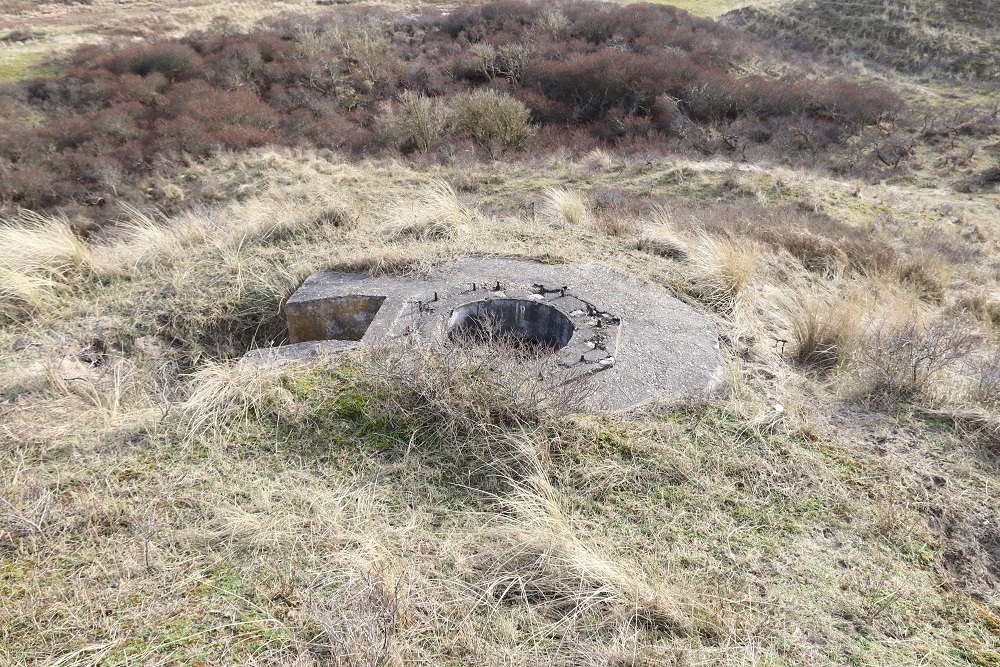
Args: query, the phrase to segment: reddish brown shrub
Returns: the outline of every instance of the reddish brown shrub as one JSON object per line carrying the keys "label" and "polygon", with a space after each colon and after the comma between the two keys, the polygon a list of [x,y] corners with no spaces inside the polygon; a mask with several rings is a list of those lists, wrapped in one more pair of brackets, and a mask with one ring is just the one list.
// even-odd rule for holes
{"label": "reddish brown shrub", "polygon": [[189,78],[198,71],[201,59],[193,49],[181,43],[167,42],[165,43],[130,47],[111,54],[100,61],[100,67],[116,74],[130,73],[141,76],[146,76],[153,73],[159,73],[171,81]]}
{"label": "reddish brown shrub", "polygon": [[[398,142],[386,142],[384,105],[408,91],[433,98],[464,99],[484,86],[529,108],[535,138],[499,141],[509,149],[531,142],[539,149],[569,146],[577,152],[608,144],[632,152],[696,150],[707,155],[720,150],[747,159],[768,153],[747,148],[772,143],[770,154],[805,155],[814,161],[829,145],[890,113],[898,104],[890,92],[876,86],[806,76],[790,62],[783,77],[734,77],[732,63],[763,55],[777,60],[782,55],[757,38],[671,7],[583,2],[562,4],[501,0],[414,17],[373,8],[345,7],[327,15],[274,19],[245,34],[224,23],[185,38],[111,49],[95,46],[79,49],[68,76],[26,82],[16,87],[20,103],[55,121],[37,127],[8,119],[0,132],[0,205],[57,206],[127,191],[155,166],[176,162],[178,157],[204,158],[221,149],[242,150],[269,144],[332,147],[359,153],[396,150]],[[443,145],[453,147],[473,136],[481,151],[497,156],[495,130],[466,120],[447,124]],[[897,162],[908,156],[885,145],[878,156]]]}

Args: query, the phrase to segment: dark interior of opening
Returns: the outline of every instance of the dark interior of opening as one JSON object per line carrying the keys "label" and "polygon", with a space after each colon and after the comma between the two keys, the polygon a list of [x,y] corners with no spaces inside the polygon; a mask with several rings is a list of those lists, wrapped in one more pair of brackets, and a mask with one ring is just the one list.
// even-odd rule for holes
{"label": "dark interior of opening", "polygon": [[518,299],[494,299],[468,303],[456,309],[448,321],[449,337],[457,341],[491,342],[502,345],[509,342],[521,346],[554,350],[564,347],[570,340],[574,332],[574,325],[566,315],[552,306],[534,301]]}

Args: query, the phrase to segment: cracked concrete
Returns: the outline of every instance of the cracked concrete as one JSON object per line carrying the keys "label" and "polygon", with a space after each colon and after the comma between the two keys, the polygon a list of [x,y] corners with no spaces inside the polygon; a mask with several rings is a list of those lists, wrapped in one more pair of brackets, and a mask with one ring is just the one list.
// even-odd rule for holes
{"label": "cracked concrete", "polygon": [[245,363],[273,365],[375,343],[417,339],[441,345],[458,345],[469,331],[480,333],[485,315],[504,333],[529,343],[544,345],[570,382],[587,378],[590,408],[618,411],[657,398],[669,400],[709,395],[723,385],[716,327],[707,315],[654,288],[594,262],[554,265],[514,259],[468,258],[436,267],[424,276],[373,276],[326,271],[311,275],[285,304],[290,345],[248,352]]}

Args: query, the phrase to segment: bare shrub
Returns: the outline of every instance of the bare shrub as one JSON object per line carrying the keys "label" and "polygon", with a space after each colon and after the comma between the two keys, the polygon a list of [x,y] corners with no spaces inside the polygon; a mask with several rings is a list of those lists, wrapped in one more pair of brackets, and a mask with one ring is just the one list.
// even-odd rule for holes
{"label": "bare shrub", "polygon": [[484,42],[471,44],[471,50],[475,57],[475,67],[488,81],[497,78],[504,78],[512,82],[518,81],[525,66],[532,54],[531,48],[527,44],[519,43],[502,44],[497,46]]}
{"label": "bare shrub", "polygon": [[973,364],[970,369],[973,382],[971,393],[974,399],[984,404],[994,407],[1000,407],[1000,349],[996,349],[986,357]]}
{"label": "bare shrub", "polygon": [[[800,76],[789,63],[788,76],[735,78],[730,65],[768,47],[743,34],[668,8],[581,7],[549,10],[494,1],[481,9],[461,8],[449,15],[404,16],[375,10],[345,11],[311,27],[298,17],[278,19],[242,35],[220,24],[211,30],[138,47],[80,49],[68,77],[24,83],[25,106],[60,120],[27,126],[0,140],[0,159],[10,166],[0,187],[0,204],[39,207],[118,198],[138,201],[134,187],[153,166],[270,144],[329,146],[367,155],[388,146],[424,152],[447,133],[445,100],[469,95],[486,82],[504,99],[503,114],[481,109],[462,128],[493,154],[524,146],[530,138],[527,112],[548,140],[582,151],[605,143],[630,148],[695,146],[710,153],[772,140],[788,123],[808,121],[844,134],[853,127],[850,115],[828,109],[821,80]],[[379,135],[378,111],[387,104],[394,108],[381,119],[387,131]],[[455,63],[481,62],[468,77]],[[108,216],[96,209],[87,213],[96,219]]]}
{"label": "bare shrub", "polygon": [[342,52],[348,62],[353,64],[362,75],[370,82],[377,81],[392,61],[390,50],[391,42],[375,25],[357,25],[354,29],[340,31],[338,35]]}
{"label": "bare shrub", "polygon": [[[877,86],[804,74],[795,63],[785,63],[781,76],[740,76],[731,66],[767,53],[776,60],[788,57],[748,35],[671,8],[585,5],[547,8],[499,0],[479,7],[459,7],[445,16],[432,13],[411,16],[375,9],[343,10],[317,23],[288,15],[242,35],[223,25],[182,38],[114,49],[98,46],[81,47],[67,76],[18,83],[27,113],[14,114],[0,141],[0,160],[7,166],[0,187],[0,204],[40,208],[112,198],[139,201],[135,187],[154,166],[271,144],[339,148],[363,155],[388,148],[425,152],[455,129],[466,134],[494,155],[527,146],[536,128],[549,141],[582,152],[604,144],[630,149],[692,147],[706,153],[739,151],[745,158],[748,146],[770,142],[786,143],[792,127],[799,128],[813,153],[885,115],[899,104],[891,93]],[[894,164],[908,156],[905,150],[888,156]],[[445,101],[454,99],[462,107],[453,115]],[[887,155],[884,137],[874,146]],[[26,118],[58,119],[37,123]]]}
{"label": "bare shrub", "polygon": [[427,151],[446,131],[449,121],[449,110],[442,102],[411,91],[406,91],[398,96],[399,112],[390,106],[383,116],[384,129],[400,147],[404,151],[418,150]]}
{"label": "bare shrub", "polygon": [[937,320],[927,324],[912,314],[897,321],[884,317],[872,324],[859,353],[859,358],[864,369],[869,375],[867,393],[874,398],[898,400],[928,395],[933,387],[934,380],[968,355],[977,342],[977,336],[960,320]]}
{"label": "bare shrub", "polygon": [[324,636],[328,642],[333,666],[338,667],[377,667],[397,663],[393,641],[400,629],[407,621],[404,580],[384,566],[373,569],[361,569],[340,583],[336,591],[325,600],[316,602],[311,606],[310,615],[322,628]]}
{"label": "bare shrub", "polygon": [[188,46],[183,44],[167,42],[167,43],[130,47],[114,54],[103,61],[102,65],[109,70],[120,74],[126,72],[141,76],[158,73],[172,81],[194,75],[201,60],[198,54]]}

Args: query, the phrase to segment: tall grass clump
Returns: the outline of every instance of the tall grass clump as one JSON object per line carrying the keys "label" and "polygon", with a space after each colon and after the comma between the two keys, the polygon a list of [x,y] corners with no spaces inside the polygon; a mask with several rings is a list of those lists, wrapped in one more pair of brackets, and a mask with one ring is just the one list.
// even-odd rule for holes
{"label": "tall grass clump", "polygon": [[550,187],[542,193],[542,208],[547,218],[554,224],[558,226],[579,226],[587,223],[592,219],[587,198],[581,193],[570,189],[557,187]]}
{"label": "tall grass clump", "polygon": [[15,218],[0,221],[0,302],[5,316],[14,317],[32,313],[54,304],[57,291],[69,285],[72,280],[81,278],[90,270],[91,258],[89,248],[64,218],[43,216],[29,211],[21,211]]}
{"label": "tall grass clump", "polygon": [[713,236],[702,232],[692,244],[691,262],[694,269],[694,293],[714,307],[723,309],[731,307],[745,294],[760,265],[761,252],[757,245],[748,240]]}
{"label": "tall grass clump", "polygon": [[792,338],[795,346],[793,354],[796,361],[824,370],[829,370],[851,358],[861,337],[862,310],[858,302],[845,299],[824,299],[817,297],[803,297],[784,307],[791,329]]}
{"label": "tall grass clump", "polygon": [[405,239],[418,240],[432,240],[453,238],[467,231],[479,217],[477,210],[461,202],[453,186],[445,180],[434,180],[421,190],[415,199],[399,199],[390,205],[383,216],[378,231],[386,241],[396,241]]}

